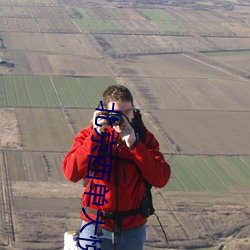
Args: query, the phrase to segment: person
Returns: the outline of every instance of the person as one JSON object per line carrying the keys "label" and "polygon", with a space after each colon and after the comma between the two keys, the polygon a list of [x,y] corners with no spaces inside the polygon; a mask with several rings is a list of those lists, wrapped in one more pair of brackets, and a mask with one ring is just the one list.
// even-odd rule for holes
{"label": "person", "polygon": [[[79,237],[78,245],[81,249],[124,250],[142,250],[146,239],[146,216],[140,212],[145,193],[145,180],[151,185],[160,188],[164,187],[167,183],[170,177],[171,170],[163,155],[159,150],[159,144],[153,134],[145,128],[143,139],[139,139],[133,125],[135,110],[132,95],[128,88],[122,85],[111,85],[103,93],[99,108],[94,111],[92,119],[89,126],[80,131],[74,140],[72,147],[63,159],[62,168],[64,174],[67,179],[74,182],[81,180],[85,181],[86,187],[82,194],[82,209],[81,213],[82,225]],[[118,114],[120,112],[121,123],[111,124],[109,114],[112,113]],[[102,153],[109,148],[110,152]]]}

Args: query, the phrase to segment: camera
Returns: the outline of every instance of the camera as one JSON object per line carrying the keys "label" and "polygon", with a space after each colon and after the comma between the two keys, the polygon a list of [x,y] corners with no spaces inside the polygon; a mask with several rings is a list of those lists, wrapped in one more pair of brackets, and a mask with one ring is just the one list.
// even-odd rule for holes
{"label": "camera", "polygon": [[124,120],[123,119],[123,115],[122,113],[110,112],[109,111],[108,116],[110,119],[110,123],[111,121],[112,125],[116,125],[115,126],[123,124]]}

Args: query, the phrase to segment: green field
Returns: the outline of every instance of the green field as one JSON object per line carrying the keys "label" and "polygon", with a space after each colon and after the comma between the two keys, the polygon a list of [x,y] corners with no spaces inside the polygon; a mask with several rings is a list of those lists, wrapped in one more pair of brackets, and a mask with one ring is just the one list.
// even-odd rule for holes
{"label": "green field", "polygon": [[75,19],[91,19],[91,18],[84,9],[77,7],[73,7],[72,9],[71,7],[72,17]]}
{"label": "green field", "polygon": [[112,20],[104,20],[86,19],[84,20],[80,19],[76,19],[75,21],[79,27],[80,29],[91,32],[114,32],[120,29],[119,28]]}
{"label": "green field", "polygon": [[155,20],[161,21],[159,20],[169,21],[173,21],[173,20],[172,16],[171,16],[164,11],[159,9],[138,9],[146,18],[152,21],[157,21]]}
{"label": "green field", "polygon": [[172,156],[166,158],[170,165],[172,170],[172,175],[169,183],[166,187],[167,190],[172,191],[204,192],[228,192],[235,188],[241,188],[248,187],[250,182],[250,156],[238,156],[240,157],[232,156]]}
{"label": "green field", "polygon": [[250,50],[237,50],[231,51],[224,50],[220,51],[205,51],[201,53],[204,54],[207,56],[219,56],[221,55],[226,56],[241,55],[249,54],[250,52]]}
{"label": "green field", "polygon": [[119,30],[119,28],[112,20],[108,20],[94,19],[90,16],[87,13],[84,9],[76,7],[75,7],[71,9],[71,16],[72,14],[74,20],[80,29],[82,29],[82,30],[95,33],[96,32],[114,32],[118,30]]}
{"label": "green field", "polygon": [[116,83],[114,78],[110,77],[73,77],[51,76],[53,77],[45,76],[0,76],[0,107],[73,107],[96,107],[100,99],[103,90],[108,86]]}
{"label": "green field", "polygon": [[168,32],[172,32],[178,34],[182,34],[183,32],[183,30],[178,27],[175,23],[175,22],[174,18],[162,10],[156,9],[139,9],[139,12],[158,27],[159,28],[163,30]]}

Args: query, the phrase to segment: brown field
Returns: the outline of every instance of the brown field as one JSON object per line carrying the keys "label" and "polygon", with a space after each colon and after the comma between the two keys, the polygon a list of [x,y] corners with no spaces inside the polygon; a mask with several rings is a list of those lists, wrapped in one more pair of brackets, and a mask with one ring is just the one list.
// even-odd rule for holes
{"label": "brown field", "polygon": [[[230,55],[199,55],[198,51],[250,50],[249,25],[249,3],[235,1],[232,10],[228,10],[228,2],[194,1],[179,1],[177,6],[175,1],[161,1],[153,6],[144,1],[118,1],[45,0],[0,0],[0,36],[1,40],[0,57],[15,63],[15,67],[12,72],[0,65],[0,74],[6,74],[80,76],[111,76],[119,83],[124,84],[130,88],[135,98],[135,105],[141,109],[146,126],[155,134],[166,159],[171,163],[172,156],[184,155],[225,156],[249,156],[250,144],[249,140],[250,128],[250,80],[233,68],[249,72],[249,55],[241,52]],[[80,129],[89,124],[93,110],[82,108],[61,108],[42,107],[31,108],[13,107],[0,107],[0,249],[11,248],[30,250],[63,249],[63,233],[68,230],[77,230],[80,226],[79,214],[81,209],[80,200],[82,189],[82,183],[71,183],[66,180],[61,171],[61,161],[73,142],[73,137]],[[250,189],[247,185],[235,186],[225,192],[184,192],[153,189],[155,207],[167,234],[169,244],[165,243],[163,234],[155,217],[150,217],[147,227],[148,231],[145,250],[152,249],[201,249],[218,250],[221,244],[227,245],[223,249],[243,250],[249,248],[250,242],[249,227]],[[113,21],[118,27],[117,33],[103,31],[93,34],[80,30],[72,18],[72,6],[82,8],[92,19]],[[155,24],[138,11],[140,9],[157,8],[165,11],[184,32],[184,36],[177,36],[156,28]],[[249,175],[246,168],[245,181]],[[0,92],[0,98],[4,98],[4,93]],[[171,178],[179,178],[176,174]]]}
{"label": "brown field", "polygon": [[249,63],[250,57],[250,52],[246,51],[245,53],[244,51],[240,53],[234,52],[236,53],[229,53],[231,52],[225,53],[218,53],[217,55],[215,54],[211,56],[212,59],[217,61],[223,64],[229,65],[234,68],[236,69],[240,69],[241,70],[249,73],[250,71],[250,67]]}
{"label": "brown field", "polygon": [[213,79],[199,78],[189,79],[175,78],[163,78],[151,77],[153,78],[144,77],[132,78],[126,81],[128,82],[135,83],[134,88],[138,91],[137,95],[137,100],[144,109],[153,109],[172,110],[216,111],[216,110],[223,111],[241,111],[243,112],[248,110],[249,100],[249,84],[246,82],[234,79],[235,80],[212,78]]}
{"label": "brown field", "polygon": [[[121,70],[120,74],[125,78],[129,75],[129,82],[134,85],[137,100],[142,107],[146,110],[152,122],[160,126],[159,130],[171,141],[177,142],[173,149],[179,148],[180,153],[189,154],[249,154],[249,150],[250,146],[245,139],[249,133],[250,119],[248,111],[250,104],[249,85],[248,81],[239,79],[207,65],[188,57],[180,55],[166,55],[160,56],[135,57],[135,60],[120,61],[116,66]],[[192,131],[196,131],[194,135]]]}
{"label": "brown field", "polygon": [[194,32],[205,35],[210,35],[214,34],[221,35],[231,34],[232,36],[236,35],[243,36],[248,36],[250,31],[249,27],[246,23],[242,23],[240,20],[242,18],[234,18],[233,14],[218,10],[216,11],[198,10],[194,11],[191,9],[182,9],[176,10],[168,9],[165,11],[174,17],[177,23],[182,29],[190,32]]}
{"label": "brown field", "polygon": [[0,139],[0,147],[3,149],[20,149],[21,147],[21,141],[20,134],[18,126],[18,122],[16,118],[15,109],[11,108],[7,109],[5,108],[1,108],[0,111],[0,132],[1,130]]}
{"label": "brown field", "polygon": [[[56,34],[44,33],[46,34],[38,33],[31,34],[29,33],[22,33],[20,34],[11,32],[7,34],[9,35],[5,35],[5,40],[8,45],[8,50],[24,50],[28,52],[48,54],[57,54],[64,55],[62,54],[71,55],[82,55],[86,57],[95,58],[100,57],[100,53],[96,50],[92,41],[89,37],[80,35],[80,34],[75,35],[73,40],[71,34]],[[18,37],[21,40],[17,41]]]}
{"label": "brown field", "polygon": [[220,70],[210,66],[195,59],[187,55],[183,54],[165,54],[161,55],[157,55],[137,56],[133,57],[123,60],[116,60],[114,66],[117,71],[119,76],[126,77],[142,77],[149,78],[158,77],[160,80],[161,78],[172,79],[210,79],[216,78],[219,79],[223,78],[226,79],[232,77],[225,73]]}
{"label": "brown field", "polygon": [[[53,151],[58,152],[67,150],[72,140],[72,136],[69,129],[62,111],[59,109],[54,110],[52,109],[17,109],[17,119],[20,126],[20,133],[22,140],[23,150],[48,151]],[[57,125],[60,124],[60,126]]]}
{"label": "brown field", "polygon": [[61,161],[63,157],[63,153],[41,152],[26,152],[15,151],[11,152],[6,152],[6,163],[8,167],[9,175],[12,181],[17,182],[23,182],[27,181],[32,182],[60,182],[65,181],[61,171]]}
{"label": "brown field", "polygon": [[222,49],[229,50],[240,50],[249,49],[250,43],[250,39],[249,37],[243,38],[230,38],[230,39],[226,37],[212,37],[208,38],[208,42],[209,41],[217,46],[218,50],[224,50]]}
{"label": "brown field", "polygon": [[6,56],[17,64],[15,71],[12,73],[19,74],[30,74],[61,75],[100,75],[100,76],[112,74],[110,70],[106,65],[104,59],[102,59],[100,54],[94,46],[96,43],[93,39],[80,35],[81,34],[76,35],[76,39],[71,39],[71,35],[67,34],[57,34],[25,33],[10,33],[4,37],[7,45],[8,43],[8,52],[5,53]]}
{"label": "brown field", "polygon": [[38,18],[40,17],[32,18],[1,18],[0,22],[1,24],[1,29],[0,31],[17,32],[21,32],[30,33],[34,32],[51,33],[76,33],[78,32],[78,28],[69,18],[65,19],[63,18],[59,20],[52,16],[53,17]]}
{"label": "brown field", "polygon": [[250,123],[250,116],[249,112],[244,112],[236,111],[238,112],[210,111],[187,111],[149,110],[149,113],[154,117],[155,121],[166,135],[174,140],[176,146],[181,154],[195,154],[214,155],[218,154],[225,155],[250,155],[250,142],[244,138],[248,138]]}

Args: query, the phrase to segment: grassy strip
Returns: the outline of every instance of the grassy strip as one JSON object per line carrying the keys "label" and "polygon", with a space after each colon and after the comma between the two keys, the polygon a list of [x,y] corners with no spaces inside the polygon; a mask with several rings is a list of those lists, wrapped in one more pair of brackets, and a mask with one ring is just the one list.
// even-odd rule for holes
{"label": "grassy strip", "polygon": [[168,32],[172,32],[178,34],[176,35],[181,34],[184,32],[180,29],[180,28],[175,25],[172,21],[166,21],[158,20],[160,21],[156,20],[158,21],[153,21],[154,24],[161,29]]}
{"label": "grassy strip", "polygon": [[222,159],[219,157],[202,156],[201,158],[202,158],[211,170],[221,181],[225,186],[229,187],[233,185],[241,185],[241,183],[239,179],[234,176],[234,175],[227,167],[224,163]]}
{"label": "grassy strip", "polygon": [[[180,182],[182,187],[184,187],[186,191],[206,191],[205,187],[202,184],[199,180],[198,177],[193,174],[191,169],[190,168],[186,163],[186,156],[178,156],[174,157],[173,158],[171,162],[171,167],[176,177]],[[181,190],[178,191],[182,191],[182,188]],[[170,187],[169,187],[170,189],[172,188]],[[168,185],[167,188],[168,190]]]}
{"label": "grassy strip", "polygon": [[171,167],[172,171],[172,175],[169,183],[166,187],[166,190],[173,191],[181,191],[198,192],[202,191],[215,192],[228,192],[232,187],[236,186],[248,186],[250,182],[250,156],[243,156],[239,157],[233,156],[183,156],[177,155],[173,157],[168,161]]}
{"label": "grassy strip", "polygon": [[46,76],[0,76],[0,106],[39,107],[61,107],[61,102],[63,107],[75,107],[79,108],[83,107],[88,108],[88,107],[95,108],[101,100],[102,93],[106,88],[108,86],[116,83],[115,79],[111,77],[72,77],[54,76],[50,78]]}
{"label": "grassy strip", "polygon": [[138,9],[140,13],[142,13],[148,20],[155,21],[160,20],[169,21],[173,21],[173,20],[172,16],[171,16],[162,10],[158,9]]}
{"label": "grassy strip", "polygon": [[54,86],[55,86],[58,97],[60,100],[62,104],[62,106],[67,107],[75,107],[76,105],[69,86],[67,85],[69,85],[66,81],[65,77],[57,76],[53,76],[52,79]]}
{"label": "grassy strip", "polygon": [[238,177],[241,181],[244,186],[249,186],[250,180],[250,171],[248,167],[241,161],[240,161],[239,157],[224,157],[223,159],[225,163],[228,167],[229,168],[233,171],[234,175]]}
{"label": "grassy strip", "polygon": [[39,80],[38,76],[26,76],[25,79],[26,85],[30,94],[29,96],[30,96],[32,106],[40,107],[44,107],[48,106],[45,95],[41,86],[40,80]]}
{"label": "grassy strip", "polygon": [[76,19],[75,21],[79,27],[83,30],[91,32],[103,32],[110,31],[114,32],[117,30],[119,30],[119,27],[111,20],[102,20],[86,19],[84,20],[80,19]]}
{"label": "grassy strip", "polygon": [[226,50],[220,50],[216,51],[205,51],[201,53],[204,54],[208,56],[218,56],[223,55],[227,56],[236,55],[241,55],[250,54],[250,50],[234,50],[230,51]]}
{"label": "grassy strip", "polygon": [[42,89],[46,99],[48,107],[60,107],[60,103],[56,91],[55,93],[55,88],[54,90],[53,85],[50,80],[47,76],[39,76],[40,86],[41,84]]}
{"label": "grassy strip", "polygon": [[16,89],[18,104],[18,106],[31,106],[31,102],[28,91],[26,85],[25,77],[24,76],[20,76],[18,77],[13,77],[12,79],[14,83]]}
{"label": "grassy strip", "polygon": [[0,77],[0,106],[7,106],[8,104],[6,93],[4,80],[3,77]]}
{"label": "grassy strip", "polygon": [[175,34],[179,35],[183,33],[183,30],[176,26],[174,22],[174,19],[168,14],[162,10],[156,9],[139,9],[139,12],[143,15],[149,20],[153,23],[159,28],[165,31],[170,32],[177,33]]}
{"label": "grassy strip", "polygon": [[82,85],[80,78],[66,78],[66,81],[68,85],[69,85],[76,104],[76,107],[89,107],[90,105],[88,98],[88,94],[87,96]]}
{"label": "grassy strip", "polygon": [[12,77],[13,76],[3,76],[4,83],[6,92],[6,97],[8,106],[18,106],[17,95],[14,83]]}

